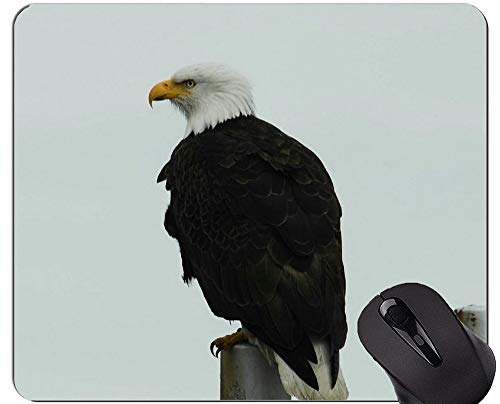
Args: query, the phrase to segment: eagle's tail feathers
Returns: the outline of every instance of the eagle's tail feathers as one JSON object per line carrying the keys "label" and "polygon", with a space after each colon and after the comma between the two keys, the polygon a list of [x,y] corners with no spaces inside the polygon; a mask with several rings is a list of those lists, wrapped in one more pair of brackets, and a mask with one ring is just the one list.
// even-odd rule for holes
{"label": "eagle's tail feathers", "polygon": [[335,349],[330,357],[330,385],[331,389],[334,389],[335,385],[338,378],[340,364],[339,363],[339,351]]}
{"label": "eagle's tail feathers", "polygon": [[300,375],[300,379],[296,373],[292,371],[293,375],[310,389],[319,389],[319,385],[318,383],[316,374],[314,370],[315,365],[306,360],[293,360],[293,358],[287,357],[287,363],[282,359],[277,350],[275,350],[275,359],[278,365],[278,370],[280,361],[289,369],[291,370],[292,366]]}
{"label": "eagle's tail feathers", "polygon": [[[338,360],[338,352],[331,356],[328,341],[317,341],[313,343],[318,360],[318,364],[312,364],[312,368],[317,379],[318,389],[314,389],[303,380],[276,354],[275,357],[278,369],[283,386],[287,392],[289,394],[303,400],[346,400],[348,397],[348,391]],[[337,373],[336,382],[332,377]]]}

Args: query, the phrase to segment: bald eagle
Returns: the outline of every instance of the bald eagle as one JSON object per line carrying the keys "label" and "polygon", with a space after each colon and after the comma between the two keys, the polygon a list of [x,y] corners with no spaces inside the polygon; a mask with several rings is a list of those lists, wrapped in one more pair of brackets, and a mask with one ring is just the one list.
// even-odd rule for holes
{"label": "bald eagle", "polygon": [[242,327],[238,332],[215,340],[210,346],[219,352],[245,339],[258,346],[272,364],[277,366],[284,388],[289,394],[302,399],[344,400],[348,394],[339,364],[339,351],[345,344],[347,329],[345,310],[345,279],[343,266],[340,222],[341,208],[329,175],[321,161],[312,151],[274,126],[256,117],[250,85],[246,78],[226,66],[215,64],[200,64],[182,68],[169,79],[156,84],[149,93],[149,103],[167,99],[185,115],[187,122],[185,137],[175,148],[170,159],[158,175],[158,182],[164,182],[171,196],[164,222],[167,233],[178,241],[182,262],[184,283],[196,279],[211,310],[215,315],[228,320],[240,320]]}

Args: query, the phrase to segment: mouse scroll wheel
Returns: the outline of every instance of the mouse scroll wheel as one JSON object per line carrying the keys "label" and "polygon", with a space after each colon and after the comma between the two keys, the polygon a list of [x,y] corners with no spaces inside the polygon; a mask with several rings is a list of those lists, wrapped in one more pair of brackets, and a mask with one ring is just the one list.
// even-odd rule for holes
{"label": "mouse scroll wheel", "polygon": [[387,313],[392,321],[395,323],[393,324],[399,325],[403,324],[409,317],[409,315],[402,309],[399,306],[395,305],[393,306],[392,306],[388,309]]}

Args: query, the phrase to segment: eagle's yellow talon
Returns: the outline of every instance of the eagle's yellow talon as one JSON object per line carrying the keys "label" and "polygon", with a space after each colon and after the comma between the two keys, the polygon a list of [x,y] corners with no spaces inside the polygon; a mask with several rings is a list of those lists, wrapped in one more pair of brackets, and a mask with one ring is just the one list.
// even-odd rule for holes
{"label": "eagle's yellow talon", "polygon": [[[248,341],[244,332],[240,331],[215,339],[210,345],[210,350],[212,354],[216,357],[218,357],[219,353],[223,350],[229,349],[234,345],[240,342]],[[213,351],[213,347],[217,347],[215,354]]]}

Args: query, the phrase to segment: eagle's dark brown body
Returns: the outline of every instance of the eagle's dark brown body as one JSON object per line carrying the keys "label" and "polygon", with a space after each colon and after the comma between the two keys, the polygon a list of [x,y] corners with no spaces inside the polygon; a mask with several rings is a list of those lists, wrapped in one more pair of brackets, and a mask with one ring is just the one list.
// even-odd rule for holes
{"label": "eagle's dark brown body", "polygon": [[159,182],[166,180],[166,187],[171,193],[171,201],[165,216],[165,227],[169,234],[179,241],[185,281],[197,280],[213,313],[228,320],[238,320],[260,340],[269,346],[310,386],[317,388],[317,382],[308,360],[316,364],[316,356],[310,338],[329,339],[332,355],[332,381],[336,381],[338,369],[338,350],[344,346],[347,330],[345,314],[345,280],[342,260],[340,223],[341,209],[331,180],[323,165],[313,152],[275,127],[253,116],[231,119],[197,135],[190,135],[179,143],[158,178]]}

